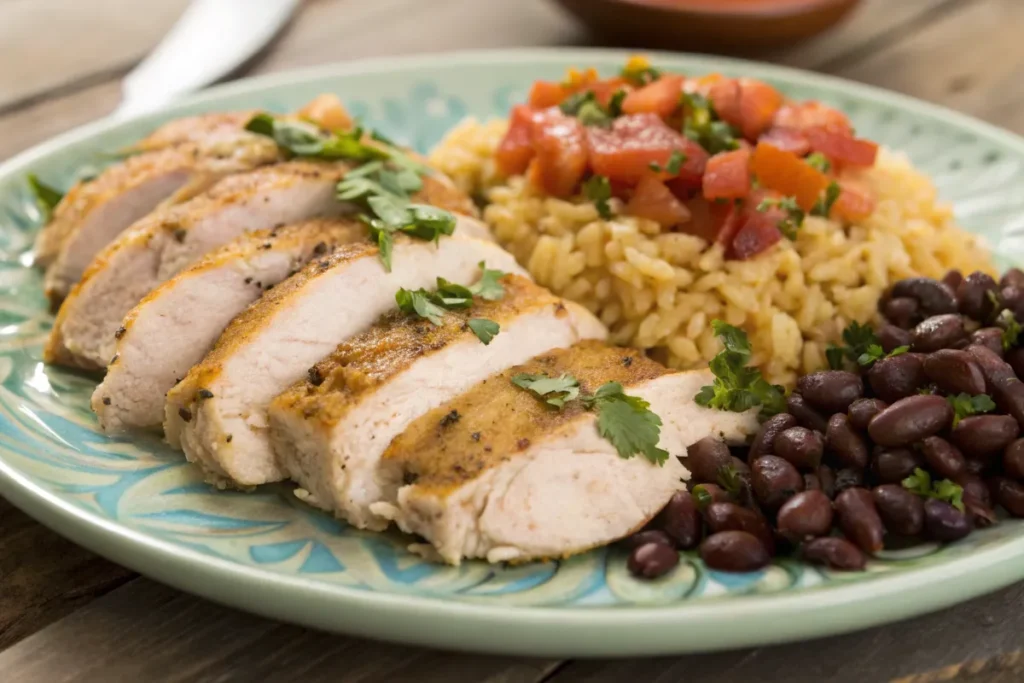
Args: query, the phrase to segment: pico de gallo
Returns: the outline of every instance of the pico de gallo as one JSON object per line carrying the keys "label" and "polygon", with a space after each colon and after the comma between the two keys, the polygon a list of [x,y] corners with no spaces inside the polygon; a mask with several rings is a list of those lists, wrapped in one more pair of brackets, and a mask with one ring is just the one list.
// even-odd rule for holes
{"label": "pico de gallo", "polygon": [[606,219],[614,216],[608,200],[615,197],[623,201],[623,214],[653,220],[664,230],[690,233],[723,245],[729,258],[748,259],[765,251],[785,237],[793,239],[807,214],[852,222],[870,215],[876,201],[863,186],[837,178],[842,169],[874,165],[878,144],[858,137],[845,114],[820,103],[788,101],[776,88],[757,80],[712,74],[696,77],[661,72],[642,57],[633,57],[618,76],[601,79],[594,69],[571,70],[564,82],[537,81],[532,85],[527,103],[513,108],[507,132],[496,152],[497,169],[506,176],[526,175],[529,183],[547,195],[565,198],[583,192]]}

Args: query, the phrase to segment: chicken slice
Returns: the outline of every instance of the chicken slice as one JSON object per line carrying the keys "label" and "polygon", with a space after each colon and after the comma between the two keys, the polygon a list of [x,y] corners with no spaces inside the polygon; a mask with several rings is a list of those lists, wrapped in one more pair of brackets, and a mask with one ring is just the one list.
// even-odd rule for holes
{"label": "chicken slice", "polygon": [[228,134],[242,130],[247,122],[256,114],[258,110],[246,110],[242,111],[207,113],[175,119],[164,124],[129,149],[136,151],[151,151],[196,141],[212,134]]}
{"label": "chicken slice", "polygon": [[63,201],[57,208],[53,222],[45,227],[37,243],[37,258],[41,263],[49,261],[44,286],[47,295],[54,307],[58,306],[95,256],[124,230],[164,202],[171,204],[185,200],[205,190],[225,176],[255,168],[279,160],[280,156],[277,146],[267,138],[239,130],[229,135],[211,136],[198,142],[131,157],[107,170],[94,180],[74,189],[71,201]]}
{"label": "chicken slice", "polygon": [[[739,443],[758,428],[753,410],[740,414],[700,408],[693,399],[701,386],[712,382],[711,371],[672,372],[637,351],[584,341],[567,350],[554,351],[503,372],[420,417],[389,445],[378,471],[385,498],[395,502],[374,504],[374,512],[393,518],[404,531],[425,537],[443,560],[456,565],[464,558],[484,558],[492,562],[562,557],[610,543],[635,531],[652,518],[690,475],[677,457],[685,454],[687,446],[711,433]],[[671,455],[662,467],[638,455],[626,460],[597,431],[595,413],[572,400],[560,412],[510,381],[517,373],[575,376],[586,395],[610,380],[622,383],[627,394],[645,399],[662,421],[659,446]]]}
{"label": "chicken slice", "polygon": [[[438,327],[427,320],[397,311],[387,314],[370,329],[341,344],[336,351],[309,370],[309,377],[274,399],[269,408],[271,439],[279,463],[292,479],[311,494],[306,502],[336,513],[358,528],[384,529],[389,522],[370,513],[370,505],[382,499],[375,472],[388,443],[419,416],[457,396],[489,376],[551,349],[571,346],[582,339],[605,339],[607,332],[601,323],[582,307],[559,299],[543,288],[516,274],[501,278],[506,292],[498,302],[475,299],[472,308],[447,313]],[[500,331],[486,346],[467,325],[472,319],[486,319],[498,323]]]}
{"label": "chicken slice", "polygon": [[340,244],[361,240],[367,237],[366,226],[360,221],[337,218],[314,220],[246,234],[229,244],[209,253],[197,263],[153,290],[128,314],[116,334],[118,362],[112,365],[92,396],[92,405],[104,432],[118,432],[127,428],[160,429],[163,420],[165,395],[207,352],[230,321],[264,293],[295,272],[311,259],[324,255]]}
{"label": "chicken slice", "polygon": [[472,282],[479,274],[479,263],[508,272],[523,273],[512,256],[490,241],[452,237],[434,243],[402,237],[394,241],[392,272],[385,271],[376,246],[369,243],[344,245],[325,258],[316,260],[266,294],[231,322],[207,357],[168,393],[164,426],[168,442],[183,449],[188,459],[201,465],[216,481],[248,486],[279,480],[285,476],[273,454],[268,435],[267,408],[272,399],[305,375],[310,367],[333,351],[338,344],[370,327],[381,315],[394,308],[397,289],[432,287],[438,275],[459,283]]}

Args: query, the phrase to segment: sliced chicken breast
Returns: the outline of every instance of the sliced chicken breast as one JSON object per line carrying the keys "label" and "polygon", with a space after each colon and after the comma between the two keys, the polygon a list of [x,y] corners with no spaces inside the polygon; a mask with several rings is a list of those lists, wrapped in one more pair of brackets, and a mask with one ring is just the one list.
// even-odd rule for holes
{"label": "sliced chicken breast", "polygon": [[162,125],[146,137],[130,148],[136,151],[152,151],[199,140],[212,134],[228,134],[242,130],[247,122],[256,114],[257,109],[231,112],[217,112],[179,118]]}
{"label": "sliced chicken breast", "polygon": [[152,211],[162,202],[177,203],[204,191],[225,176],[254,168],[279,160],[280,154],[276,145],[269,139],[239,130],[226,134],[209,136],[191,144],[177,146],[129,158],[105,171],[95,180],[75,188],[73,199],[63,201],[57,208],[54,219],[41,233],[37,245],[37,261],[49,262],[44,287],[53,307],[58,306],[98,252],[133,223]]}
{"label": "sliced chicken breast", "polygon": [[117,432],[128,428],[159,429],[163,423],[165,395],[207,352],[230,321],[266,291],[296,272],[311,259],[325,255],[340,244],[366,239],[366,225],[356,220],[337,218],[316,220],[245,234],[235,241],[208,254],[197,263],[153,290],[128,314],[116,334],[118,362],[112,365],[92,396],[92,406],[104,431]]}
{"label": "sliced chicken breast", "polygon": [[[492,562],[563,557],[612,542],[644,526],[690,475],[678,459],[694,441],[712,434],[741,443],[758,428],[754,411],[740,414],[700,408],[693,399],[700,387],[713,381],[710,371],[672,372],[634,350],[611,347],[598,342],[581,342],[570,349],[551,352],[493,377],[419,418],[389,444],[379,470],[384,497],[397,502],[374,504],[373,511],[394,519],[402,530],[425,537],[444,561],[458,565],[463,558],[484,558]],[[510,381],[517,373],[575,376],[585,394],[610,381],[620,382],[628,395],[642,397],[662,421],[659,447],[670,452],[667,462],[661,467],[640,456],[622,459],[610,442],[598,435],[595,413],[572,400],[560,412]]]}
{"label": "sliced chicken breast", "polygon": [[[378,463],[389,442],[419,416],[459,395],[487,377],[551,349],[568,347],[583,339],[605,339],[607,332],[601,323],[582,307],[562,300],[518,274],[502,277],[505,293],[499,301],[476,300],[471,308],[447,313],[439,327],[422,318],[395,311],[386,315],[370,329],[341,344],[335,352],[309,369],[308,377],[272,401],[269,411],[271,439],[279,463],[289,476],[308,492],[307,502],[338,514],[356,527],[380,530],[389,522],[371,513],[369,506],[382,500],[376,477]],[[474,319],[488,319],[500,325],[500,331],[485,346],[468,325]]]}
{"label": "sliced chicken breast", "polygon": [[168,442],[183,449],[188,459],[201,465],[216,482],[249,486],[279,480],[286,476],[273,455],[268,434],[267,409],[272,399],[304,376],[312,365],[332,352],[338,344],[370,327],[381,315],[394,308],[397,289],[433,287],[438,276],[460,283],[472,283],[479,275],[479,263],[508,272],[523,273],[512,256],[490,241],[454,237],[442,238],[437,244],[403,237],[395,240],[391,272],[385,271],[376,246],[369,243],[345,245],[323,259],[316,260],[259,299],[229,325],[205,359],[168,393],[164,427]]}

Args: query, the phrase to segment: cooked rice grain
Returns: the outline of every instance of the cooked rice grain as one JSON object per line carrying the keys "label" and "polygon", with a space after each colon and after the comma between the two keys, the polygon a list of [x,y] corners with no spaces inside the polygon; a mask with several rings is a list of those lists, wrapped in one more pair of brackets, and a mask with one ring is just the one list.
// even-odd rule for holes
{"label": "cooked rice grain", "polygon": [[[663,233],[652,221],[625,217],[603,221],[592,204],[582,198],[567,201],[541,196],[518,177],[503,181],[494,169],[493,152],[507,128],[503,120],[481,124],[470,119],[453,130],[431,155],[431,161],[469,194],[485,196],[489,203],[482,214],[499,241],[543,284],[559,294],[583,303],[611,328],[613,341],[642,348],[674,368],[701,367],[721,349],[709,323],[716,317],[744,328],[751,338],[756,360],[771,382],[792,385],[799,374],[824,368],[826,344],[839,340],[841,330],[852,321],[867,322],[875,318],[877,299],[893,281],[912,276],[941,277],[948,269],[995,271],[986,249],[976,237],[957,228],[949,205],[939,202],[930,180],[913,168],[905,157],[883,149],[874,168],[850,175],[871,188],[878,199],[875,213],[859,225],[846,226],[821,218],[807,217],[795,243],[785,240],[769,252],[748,261],[725,260],[722,248],[683,233]],[[622,210],[615,199],[613,209]]]}

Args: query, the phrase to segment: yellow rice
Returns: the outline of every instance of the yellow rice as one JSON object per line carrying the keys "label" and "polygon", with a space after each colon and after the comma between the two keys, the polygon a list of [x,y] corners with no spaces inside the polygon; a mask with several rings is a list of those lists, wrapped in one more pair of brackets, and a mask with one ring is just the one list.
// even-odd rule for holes
{"label": "yellow rice", "polygon": [[938,201],[933,184],[901,155],[883,149],[874,168],[853,175],[873,190],[878,200],[874,214],[860,224],[848,226],[821,218],[808,216],[794,243],[786,239],[769,251],[748,261],[724,260],[722,249],[692,235],[663,232],[650,220],[622,217],[601,221],[592,203],[582,198],[566,201],[542,196],[519,177],[501,179],[494,169],[493,153],[508,126],[503,120],[482,124],[469,119],[453,130],[431,155],[431,162],[469,193],[488,200],[482,215],[498,239],[540,282],[558,294],[584,304],[609,326],[614,342],[646,349],[652,356],[677,369],[704,366],[721,348],[709,325],[717,317],[747,330],[759,365],[770,381],[791,386],[798,375],[824,368],[826,343],[837,341],[843,328],[854,320],[863,323],[875,318],[878,298],[893,281],[914,276],[942,277],[948,269],[995,271],[982,241],[956,226],[950,205]]}

